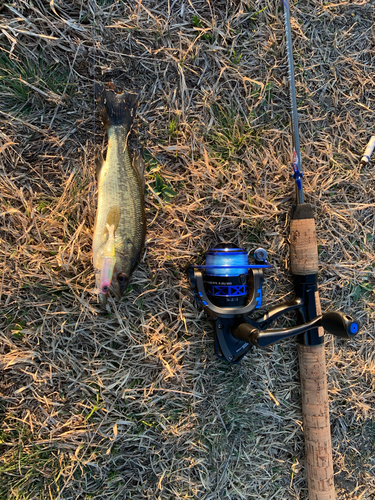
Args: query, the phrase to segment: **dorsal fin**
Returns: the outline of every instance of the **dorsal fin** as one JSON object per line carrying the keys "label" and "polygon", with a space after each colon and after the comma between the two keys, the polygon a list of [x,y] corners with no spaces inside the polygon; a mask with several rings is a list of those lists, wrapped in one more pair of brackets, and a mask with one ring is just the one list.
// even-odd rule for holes
{"label": "dorsal fin", "polygon": [[140,151],[139,151],[134,154],[133,159],[133,166],[136,170],[139,175],[139,178],[141,182],[142,189],[144,190],[145,188],[145,179],[144,175],[145,167],[145,163],[142,155]]}

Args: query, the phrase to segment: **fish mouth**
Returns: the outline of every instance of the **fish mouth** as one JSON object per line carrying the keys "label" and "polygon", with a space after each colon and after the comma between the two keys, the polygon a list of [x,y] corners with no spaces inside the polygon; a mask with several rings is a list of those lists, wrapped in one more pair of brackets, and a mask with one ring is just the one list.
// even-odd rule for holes
{"label": "fish mouth", "polygon": [[117,278],[112,279],[110,283],[105,283],[105,286],[100,286],[100,283],[98,284],[97,289],[99,291],[98,296],[100,305],[104,307],[108,304],[108,295],[110,294],[116,297],[117,300],[121,300],[121,298],[126,291],[129,283],[129,277],[127,273],[121,272],[115,277]]}

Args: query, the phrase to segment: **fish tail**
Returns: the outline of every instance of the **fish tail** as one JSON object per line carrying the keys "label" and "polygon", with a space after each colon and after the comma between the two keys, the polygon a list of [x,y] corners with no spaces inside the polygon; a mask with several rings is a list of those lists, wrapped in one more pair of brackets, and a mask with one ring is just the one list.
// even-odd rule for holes
{"label": "fish tail", "polygon": [[95,97],[98,102],[103,105],[102,116],[103,122],[106,128],[113,126],[123,126],[130,130],[133,122],[138,101],[138,94],[125,92],[121,94],[117,93],[111,88],[107,89],[102,84],[95,84]]}

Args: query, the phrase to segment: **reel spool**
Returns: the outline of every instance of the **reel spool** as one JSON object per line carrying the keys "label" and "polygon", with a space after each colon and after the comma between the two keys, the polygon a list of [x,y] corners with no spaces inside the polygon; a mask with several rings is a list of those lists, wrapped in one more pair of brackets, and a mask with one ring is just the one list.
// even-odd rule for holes
{"label": "reel spool", "polygon": [[219,307],[238,307],[243,305],[247,299],[249,287],[248,270],[248,257],[246,252],[232,244],[219,244],[214,248],[209,250],[206,255],[205,273],[203,278],[205,289],[212,302]]}
{"label": "reel spool", "polygon": [[[197,301],[214,322],[215,352],[219,358],[236,365],[252,346],[265,347],[286,338],[298,335],[300,343],[307,345],[317,345],[323,343],[323,335],[319,334],[318,327],[322,326],[326,331],[341,338],[350,339],[358,333],[360,327],[351,317],[340,312],[329,312],[323,315],[317,313],[315,306],[315,295],[317,288],[317,276],[295,277],[296,296],[291,301],[273,306],[264,315],[254,319],[251,315],[262,306],[263,269],[273,268],[267,261],[267,251],[259,247],[254,253],[254,264],[249,264],[247,251],[231,243],[220,243],[206,253],[206,261],[204,265],[191,265],[189,272],[190,281]],[[296,326],[282,329],[280,328],[270,329],[270,324],[283,314],[292,311],[297,311],[300,323]]]}

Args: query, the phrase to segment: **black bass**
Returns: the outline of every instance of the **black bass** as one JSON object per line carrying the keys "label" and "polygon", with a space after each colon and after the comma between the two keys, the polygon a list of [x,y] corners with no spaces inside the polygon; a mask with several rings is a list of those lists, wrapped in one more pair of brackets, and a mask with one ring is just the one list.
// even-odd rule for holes
{"label": "black bass", "polygon": [[139,95],[131,93],[117,94],[113,89],[106,89],[100,85],[95,85],[95,92],[96,98],[103,106],[102,118],[108,135],[108,147],[105,161],[101,155],[97,160],[98,202],[93,239],[93,261],[96,277],[96,290],[99,294],[100,302],[105,305],[109,288],[119,299],[126,289],[130,276],[137,266],[143,251],[146,232],[146,223],[144,199],[144,183],[143,172],[140,167],[131,162],[128,147],[128,138],[134,118]]}

